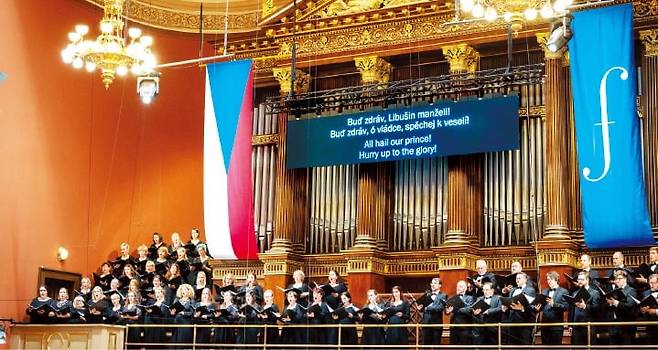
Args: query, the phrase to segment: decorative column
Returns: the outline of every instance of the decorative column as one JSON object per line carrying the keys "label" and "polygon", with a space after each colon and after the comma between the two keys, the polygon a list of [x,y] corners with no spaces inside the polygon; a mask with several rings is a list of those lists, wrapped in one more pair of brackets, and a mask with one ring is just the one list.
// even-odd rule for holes
{"label": "decorative column", "polygon": [[[448,231],[445,238],[444,245],[463,245],[478,244],[482,228],[482,154],[471,155],[449,156],[448,161]],[[450,74],[476,73],[480,55],[476,50],[464,43],[448,46],[442,48],[450,66]]]}
{"label": "decorative column", "polygon": [[475,73],[478,68],[480,56],[477,51],[466,43],[462,43],[454,45],[446,46],[442,47],[442,51],[450,66],[450,73],[452,74]]}
{"label": "decorative column", "polygon": [[[570,144],[572,134],[568,127],[573,125],[570,120],[571,101],[570,86],[568,79],[568,69],[564,69],[568,62],[568,53],[564,47],[557,52],[551,52],[546,46],[549,33],[537,33],[537,40],[545,55],[545,61],[546,79],[544,85],[545,96],[546,164],[546,224],[545,233],[541,240],[537,242],[538,270],[538,280],[541,288],[545,288],[545,275],[550,271],[572,274],[573,268],[577,266],[578,252],[578,247],[569,235],[570,193],[571,184],[570,179],[570,166],[569,147],[576,144]],[[567,281],[562,281],[564,286]]]}
{"label": "decorative column", "polygon": [[389,82],[391,70],[391,64],[387,62],[382,58],[375,55],[370,55],[368,56],[354,57],[355,64],[357,69],[361,75],[361,84],[365,85],[374,84],[385,84]]}
{"label": "decorative column", "polygon": [[[366,163],[359,165],[359,175],[357,206],[357,235],[354,247],[360,249],[367,248],[372,249],[377,248],[388,249],[387,233],[392,226],[393,206],[392,200],[393,162],[383,162],[381,163]],[[383,59],[375,55],[359,57],[354,58],[356,67],[361,74],[361,84],[365,85],[376,84],[387,84],[390,78],[391,65]]]}
{"label": "decorative column", "polygon": [[[293,245],[303,244],[303,234],[307,227],[308,216],[306,211],[307,195],[307,169],[287,169],[286,164],[287,154],[286,143],[288,114],[281,113],[278,120],[279,140],[277,159],[277,164],[275,220],[275,229],[271,252],[289,252],[293,250]],[[281,94],[285,97],[290,91],[291,68],[275,68],[273,71],[275,78],[279,81]],[[308,75],[298,70],[296,70],[295,93],[303,93],[308,91],[309,82]]]}
{"label": "decorative column", "polygon": [[567,90],[565,72],[563,68],[563,56],[566,50],[561,48],[558,52],[551,52],[546,46],[549,33],[537,33],[537,40],[545,55],[546,80],[544,86],[546,116],[545,120],[546,140],[546,163],[547,171],[545,179],[546,185],[546,198],[547,202],[546,213],[546,228],[543,240],[570,240],[568,228],[568,210],[569,202],[566,191],[568,183],[569,174],[567,150],[567,143],[564,141],[568,139],[567,124],[567,104],[565,91]]}
{"label": "decorative column", "polygon": [[[448,160],[448,229],[443,246],[436,248],[437,257],[444,291],[451,294],[455,293],[457,281],[465,279],[474,271],[479,252],[477,248],[479,241],[479,236],[482,232],[483,209],[482,204],[483,197],[482,174],[483,155],[479,154],[450,156]],[[442,47],[442,51],[450,66],[450,73],[454,75],[460,75],[477,72],[480,55],[476,50],[464,43],[454,45]]]}
{"label": "decorative column", "polygon": [[[388,249],[388,233],[392,227],[393,207],[393,162],[383,162],[381,163],[368,163],[360,164],[358,173],[357,224],[357,235],[354,246],[344,255],[348,261],[347,277],[354,300],[358,304],[366,302],[367,289],[373,288],[380,290],[385,290],[384,269],[385,264],[380,251]],[[383,59],[375,55],[359,57],[354,58],[356,67],[361,74],[361,85],[379,84],[383,87],[390,80],[391,65]]]}
{"label": "decorative column", "polygon": [[[301,256],[304,252],[304,234],[308,226],[308,215],[307,211],[308,191],[307,185],[308,169],[287,169],[286,164],[287,153],[286,144],[288,113],[281,113],[278,118],[279,141],[278,145],[277,162],[275,209],[275,224],[274,237],[271,249],[259,256],[264,265],[264,287],[276,290],[276,286],[285,286],[290,282],[292,273],[301,266]],[[274,77],[279,81],[282,98],[290,92],[291,68],[274,68]],[[296,74],[295,93],[303,93],[308,91],[308,75],[297,69]],[[281,293],[274,293],[276,302],[283,304],[284,299]]]}
{"label": "decorative column", "polygon": [[642,58],[642,94],[640,102],[641,122],[643,127],[645,184],[647,194],[649,214],[654,236],[658,235],[658,123],[658,29],[640,31],[640,38],[644,47],[644,54]]}
{"label": "decorative column", "polygon": [[[291,90],[291,67],[280,67],[278,68],[273,68],[273,74],[275,79],[279,82],[281,95],[285,96],[289,94]],[[304,93],[308,92],[310,79],[310,75],[296,68],[295,73],[295,93]]]}

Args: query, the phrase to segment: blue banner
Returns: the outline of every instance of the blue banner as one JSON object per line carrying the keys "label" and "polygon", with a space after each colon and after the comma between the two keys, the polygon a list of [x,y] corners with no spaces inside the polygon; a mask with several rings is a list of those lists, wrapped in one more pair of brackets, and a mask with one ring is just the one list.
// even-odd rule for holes
{"label": "blue banner", "polygon": [[614,248],[654,244],[648,214],[642,171],[639,123],[636,112],[635,96],[636,92],[636,71],[634,65],[633,26],[633,4],[624,4],[574,13],[572,24],[573,38],[569,44],[571,77],[574,100],[576,130],[585,242],[589,248]]}
{"label": "blue banner", "polygon": [[434,157],[450,155],[514,150],[519,148],[519,120],[518,113],[519,101],[517,95],[479,100],[468,100],[402,108],[379,110],[327,117],[290,120],[287,125],[287,168],[299,168],[346,164],[391,161],[395,160]]}

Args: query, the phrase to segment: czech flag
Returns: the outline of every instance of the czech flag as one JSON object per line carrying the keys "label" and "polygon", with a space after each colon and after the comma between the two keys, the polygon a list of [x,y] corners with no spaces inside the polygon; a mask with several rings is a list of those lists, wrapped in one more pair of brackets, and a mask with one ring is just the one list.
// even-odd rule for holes
{"label": "czech flag", "polygon": [[253,111],[253,75],[251,59],[207,65],[205,104],[204,143],[204,224],[209,251],[215,259],[257,259],[258,248],[254,234],[252,173],[251,167],[252,147],[251,143]]}

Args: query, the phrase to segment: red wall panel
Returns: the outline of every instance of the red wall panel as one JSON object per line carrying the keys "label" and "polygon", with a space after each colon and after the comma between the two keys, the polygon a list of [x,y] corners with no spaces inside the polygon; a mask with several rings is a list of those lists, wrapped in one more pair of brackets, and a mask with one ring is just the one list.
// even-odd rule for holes
{"label": "red wall panel", "polygon": [[[163,70],[160,94],[151,106],[143,106],[136,94],[135,77],[119,78],[105,91],[99,75],[76,70],[60,61],[60,51],[67,43],[67,34],[78,23],[87,23],[95,36],[102,10],[79,0],[12,0],[4,2],[0,17],[0,71],[8,76],[0,85],[0,240],[0,316],[23,320],[26,303],[36,295],[38,266],[89,274],[103,261],[115,256],[119,243],[127,240],[134,250],[140,243],[149,243],[152,232],[159,231],[168,238],[172,231],[179,231],[186,240],[192,226],[202,227],[202,161],[204,70],[196,66]],[[156,40],[153,47],[160,63],[193,58],[199,54],[197,36],[162,31],[138,25]],[[70,258],[62,264],[56,260],[56,250],[60,245],[70,249]]]}

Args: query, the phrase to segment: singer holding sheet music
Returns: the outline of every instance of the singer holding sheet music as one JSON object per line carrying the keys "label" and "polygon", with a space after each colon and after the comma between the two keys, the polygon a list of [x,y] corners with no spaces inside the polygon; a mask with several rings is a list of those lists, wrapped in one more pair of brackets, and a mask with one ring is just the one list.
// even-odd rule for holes
{"label": "singer holding sheet music", "polygon": [[[154,286],[155,301],[144,306],[144,324],[156,324],[158,325],[165,324],[169,312],[169,308],[165,303],[165,296],[164,289],[159,286]],[[148,327],[144,329],[144,343],[164,343],[165,339],[165,328],[156,327]],[[152,346],[146,348],[157,348],[160,346]]]}
{"label": "singer holding sheet music", "polygon": [[68,323],[71,317],[70,308],[72,307],[72,303],[69,300],[68,290],[65,288],[59,288],[58,299],[54,305],[55,309],[52,317],[54,323]]}
{"label": "singer holding sheet music", "polygon": [[28,307],[26,311],[31,317],[31,323],[48,323],[49,319],[46,309],[41,306],[49,304],[54,304],[54,301],[48,296],[48,292],[46,286],[39,286],[39,296],[33,299]]}
{"label": "singer holding sheet music", "polygon": [[422,318],[421,323],[429,327],[422,327],[423,344],[427,346],[441,343],[441,337],[443,332],[443,328],[442,324],[443,320],[442,316],[443,314],[445,302],[447,300],[447,296],[441,292],[441,278],[437,277],[431,280],[430,287],[430,291],[426,295],[430,298],[431,303],[424,307],[422,303],[416,303],[422,312]]}
{"label": "singer holding sheet music", "polygon": [[[324,300],[324,291],[318,287],[312,290],[313,300],[307,310],[307,314],[308,324],[313,325],[322,325],[327,324],[332,310],[330,310],[327,304]],[[308,337],[309,344],[327,344],[328,342],[326,328],[316,327],[318,328],[309,328]],[[364,336],[366,331],[364,328]]]}
{"label": "singer holding sheet music", "polygon": [[[614,273],[614,283],[621,293],[614,293],[615,291],[606,294],[607,312],[608,321],[613,322],[630,322],[635,320],[636,304],[633,298],[638,299],[635,289],[628,285],[628,275],[624,270],[619,270]],[[636,330],[636,326],[623,325],[625,326],[612,326],[608,327],[609,333],[610,344],[632,345]]]}
{"label": "singer holding sheet music", "polygon": [[[281,316],[281,321],[288,325],[300,325],[306,323],[306,310],[298,302],[298,293],[293,290],[287,292],[286,297],[287,297],[288,305],[283,312]],[[306,342],[305,335],[305,330],[299,327],[283,327],[282,334],[283,343],[288,344],[303,344]]]}
{"label": "singer holding sheet music", "polygon": [[69,324],[83,324],[87,322],[88,313],[87,309],[85,305],[85,299],[79,295],[74,298],[71,310],[71,317],[69,320]]}
{"label": "singer holding sheet music", "polygon": [[[178,289],[176,295],[177,298],[172,305],[170,313],[174,318],[174,324],[183,326],[186,325],[188,326],[193,324],[192,317],[195,309],[194,296],[194,290],[192,286],[188,284],[182,284]],[[172,339],[172,343],[191,343],[193,339],[193,329],[190,327],[176,327],[173,332]],[[177,345],[177,349],[186,349],[189,347],[182,345]]]}
{"label": "singer holding sheet music", "polygon": [[[564,322],[564,312],[568,309],[568,305],[564,299],[564,295],[568,294],[568,291],[559,285],[559,274],[553,270],[546,274],[546,278],[549,288],[543,290],[542,294],[547,296],[546,303],[541,311],[541,323],[560,323]],[[541,326],[542,345],[558,345],[562,344],[563,326]],[[537,304],[536,310],[539,311],[541,305]]]}
{"label": "singer holding sheet music", "polygon": [[340,335],[340,345],[356,345],[358,342],[357,331],[355,325],[356,325],[358,308],[352,304],[352,298],[350,292],[344,292],[340,294],[341,302],[341,306],[332,312],[332,317],[340,324],[346,326],[341,328]]}
{"label": "singer holding sheet music", "polygon": [[[483,294],[473,305],[469,307],[473,315],[474,323],[481,324],[492,324],[499,323],[501,319],[501,308],[502,304],[500,300],[500,296],[494,294],[495,290],[492,282],[485,282],[482,286]],[[474,336],[473,343],[477,345],[498,345],[498,331],[497,327],[479,327],[474,329]]]}
{"label": "singer holding sheet music", "polygon": [[92,290],[92,298],[88,303],[89,311],[89,315],[87,319],[88,323],[103,323],[105,316],[105,310],[109,308],[109,304],[105,298],[104,292],[100,286],[95,286]]}
{"label": "singer holding sheet music", "polygon": [[[527,275],[523,272],[519,272],[516,276],[516,282],[517,286],[511,289],[509,293],[509,297],[513,298],[524,296],[524,299],[517,298],[519,301],[511,303],[509,307],[503,305],[502,310],[507,313],[507,319],[509,323],[530,323],[535,321],[535,314],[534,309],[530,307],[524,301],[525,297],[535,298],[536,290],[528,283]],[[532,343],[533,338],[532,327],[509,327],[509,333],[508,343],[514,345],[527,345]]]}
{"label": "singer holding sheet music", "polygon": [[[450,323],[462,325],[472,323],[471,311],[468,306],[473,304],[474,299],[472,296],[465,294],[467,291],[467,283],[463,280],[457,281],[456,290],[456,295],[450,298],[447,302],[445,310],[445,314],[450,315]],[[450,344],[455,345],[468,345],[472,344],[473,336],[471,327],[450,327]]]}
{"label": "singer holding sheet music", "polygon": [[[655,273],[648,276],[648,281],[650,288],[644,294],[644,298],[640,306],[640,311],[646,321],[650,321],[654,322],[658,321],[658,274]],[[655,345],[658,344],[658,326],[654,325],[649,325],[647,328],[647,344],[651,344]]]}
{"label": "singer holding sheet music", "polygon": [[[572,293],[573,304],[569,314],[569,322],[590,322],[594,321],[599,311],[599,303],[601,297],[599,291],[591,286],[590,275],[587,271],[582,271],[577,275],[578,290]],[[595,332],[591,332],[591,337],[588,342],[588,330],[586,326],[573,326],[571,329],[571,343],[574,345],[596,344]],[[575,296],[583,295],[588,296],[585,298],[577,297]],[[584,292],[579,292],[580,289],[584,289]]]}
{"label": "singer holding sheet music", "polygon": [[[130,324],[136,324],[141,316],[141,310],[137,306],[137,295],[133,292],[128,292],[126,296],[126,302],[125,306],[121,309],[120,316],[120,323],[125,325]],[[132,343],[136,342],[140,342],[141,333],[142,329],[138,327],[132,327],[128,329],[127,336],[127,340]],[[140,347],[133,346],[128,349],[137,349]]]}
{"label": "singer holding sheet music", "polygon": [[272,289],[266,289],[263,294],[264,302],[263,309],[264,313],[259,316],[263,324],[268,325],[266,332],[263,332],[263,340],[266,340],[268,344],[277,344],[280,342],[278,329],[276,325],[277,325],[277,319],[276,315],[279,314],[279,308],[277,304],[274,304],[274,298]]}
{"label": "singer holding sheet music", "polygon": [[[199,296],[199,301],[195,306],[194,319],[194,323],[200,325],[209,325],[211,322],[214,310],[214,303],[212,299],[210,288],[203,287]],[[211,337],[211,328],[207,327],[198,327],[196,333],[196,342],[201,344],[210,343]],[[202,273],[205,277],[205,273],[200,272],[197,279]],[[196,297],[196,290],[195,295]]]}
{"label": "singer holding sheet music", "polygon": [[[215,323],[224,327],[214,328],[214,343],[227,344],[235,344],[235,329],[228,326],[236,323],[239,318],[238,314],[239,310],[237,306],[234,303],[234,297],[236,293],[231,289],[224,289],[221,296],[222,302],[218,309],[215,309]],[[224,278],[225,287],[233,286],[232,274],[230,279]]]}
{"label": "singer holding sheet music", "polygon": [[[260,322],[258,315],[262,308],[256,303],[256,295],[254,291],[250,290],[245,293],[245,303],[240,310],[240,317],[239,324],[246,325],[254,325]],[[260,327],[254,326],[250,327],[248,326],[237,331],[238,335],[237,340],[239,344],[258,344],[258,338]]]}
{"label": "singer holding sheet music", "polygon": [[[402,298],[402,292],[400,286],[394,286],[391,292],[392,296],[392,300],[388,307],[393,309],[391,314],[388,319],[388,325],[398,325],[407,324],[410,317],[410,304]],[[408,345],[408,335],[406,327],[390,327],[387,329],[386,340],[386,345]]]}
{"label": "singer holding sheet music", "polygon": [[[380,313],[384,310],[384,306],[379,299],[378,292],[374,289],[369,289],[367,292],[367,302],[359,312],[361,323],[369,325],[380,325],[384,323],[383,317]],[[384,344],[386,334],[383,327],[364,327],[362,337],[362,343],[365,345],[379,345]]]}
{"label": "singer holding sheet music", "polygon": [[645,286],[649,284],[648,279],[649,275],[653,274],[658,273],[658,247],[650,247],[649,250],[649,264],[642,264],[636,271],[636,284],[639,286]]}

